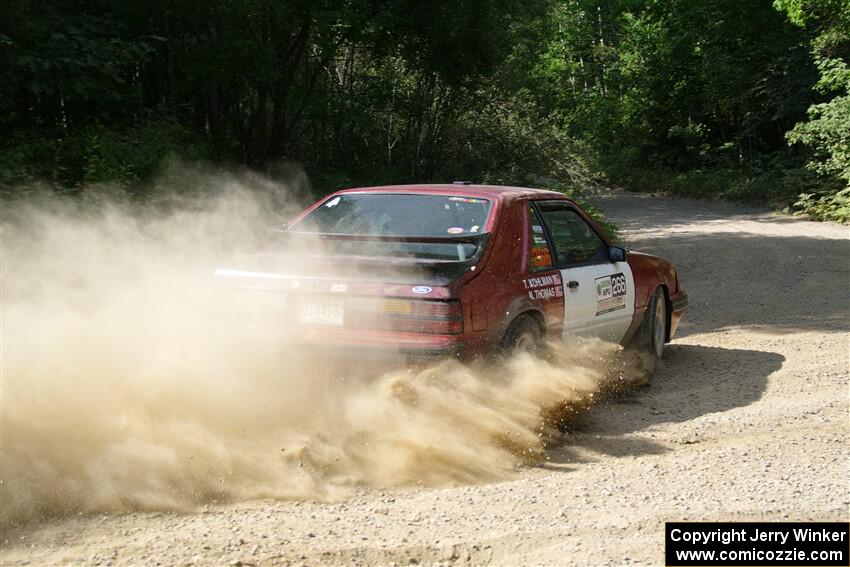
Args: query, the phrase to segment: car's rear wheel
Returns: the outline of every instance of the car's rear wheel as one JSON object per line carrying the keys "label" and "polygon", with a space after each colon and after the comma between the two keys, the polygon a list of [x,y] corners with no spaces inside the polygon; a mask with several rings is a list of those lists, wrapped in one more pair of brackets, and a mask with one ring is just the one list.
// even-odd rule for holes
{"label": "car's rear wheel", "polygon": [[507,353],[526,352],[536,353],[540,351],[543,345],[543,331],[540,325],[530,316],[521,316],[513,322],[505,333],[502,344],[502,350]]}

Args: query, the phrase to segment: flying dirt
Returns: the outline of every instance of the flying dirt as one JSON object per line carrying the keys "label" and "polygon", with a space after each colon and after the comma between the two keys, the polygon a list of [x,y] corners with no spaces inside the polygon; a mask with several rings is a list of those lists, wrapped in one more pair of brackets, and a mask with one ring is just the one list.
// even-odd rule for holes
{"label": "flying dirt", "polygon": [[[87,291],[88,280],[34,261],[94,262],[74,249],[107,250],[119,239],[97,231],[73,245],[54,227],[62,255],[18,255],[15,265],[27,278],[12,278],[9,227],[3,227],[3,510],[13,501],[0,545],[2,564],[202,565],[403,564],[662,564],[665,521],[848,521],[848,426],[850,237],[846,226],[802,221],[741,205],[605,191],[593,203],[619,224],[629,247],[657,253],[675,262],[691,297],[688,314],[648,387],[592,406],[534,466],[520,456],[523,448],[539,449],[540,426],[524,410],[547,398],[550,384],[506,368],[501,380],[481,382],[478,369],[447,365],[448,373],[427,368],[422,376],[372,374],[368,386],[350,379],[297,380],[301,368],[282,366],[265,347],[232,335],[226,325],[213,325],[220,314],[200,315],[208,306],[204,252],[231,253],[230,236],[240,248],[254,238],[253,223],[238,218],[266,215],[252,208],[229,218],[233,226],[176,236],[189,248],[156,238],[151,253],[127,257],[120,246],[100,263],[126,286],[102,286],[103,294]],[[126,309],[144,294],[126,268],[134,268],[174,295],[171,300]],[[589,346],[569,387],[577,394],[598,375],[595,350]],[[34,301],[53,278],[66,282],[60,311],[44,310]],[[143,244],[161,223],[137,221],[112,228]],[[479,395],[509,403],[493,422]],[[176,266],[181,277],[165,278],[152,266]],[[38,273],[40,283],[16,286],[14,303],[8,287]],[[46,243],[47,226],[30,231],[29,241]],[[21,322],[28,309],[48,317]],[[184,253],[210,237],[196,255]],[[302,386],[286,387],[280,373]],[[505,443],[505,431],[524,443]],[[322,469],[339,456],[342,467]],[[380,461],[390,452],[395,468]]]}
{"label": "flying dirt", "polygon": [[217,264],[262,244],[280,218],[270,213],[270,197],[232,178],[213,199],[179,201],[166,208],[107,201],[77,206],[56,199],[12,209],[3,226],[3,273],[2,526],[79,513],[194,509],[201,505],[265,498],[340,500],[354,488],[489,482],[514,477],[518,465],[544,461],[546,444],[557,438],[558,426],[573,413],[588,406],[612,372],[611,360],[620,347],[596,341],[551,345],[545,358],[522,354],[506,360],[461,364],[451,360],[413,368],[377,368],[372,364],[328,363],[323,356],[283,349],[269,328],[286,326],[286,319],[275,319],[274,298],[264,298],[270,326],[246,325],[254,306],[212,277]]}

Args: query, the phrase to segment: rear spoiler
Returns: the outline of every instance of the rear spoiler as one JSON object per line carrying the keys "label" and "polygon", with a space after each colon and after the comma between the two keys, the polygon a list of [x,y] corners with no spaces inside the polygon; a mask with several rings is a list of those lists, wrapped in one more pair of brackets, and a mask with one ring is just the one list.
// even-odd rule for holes
{"label": "rear spoiler", "polygon": [[425,243],[440,243],[444,244],[465,243],[479,244],[486,240],[490,233],[481,233],[473,235],[457,236],[413,236],[391,235],[351,234],[324,233],[275,229],[274,233],[323,239],[336,240],[351,240],[374,241]]}
{"label": "rear spoiler", "polygon": [[[479,259],[489,238],[490,233],[481,233],[473,235],[445,236],[412,236],[390,235],[350,234],[324,233],[275,229],[272,232],[278,235],[311,238],[323,240],[338,240],[384,242],[416,243],[427,244],[474,244],[477,248],[473,255],[463,260],[423,259],[417,259],[416,264],[475,264]],[[368,258],[355,256],[351,258],[362,261]],[[387,258],[381,260],[386,263]]]}

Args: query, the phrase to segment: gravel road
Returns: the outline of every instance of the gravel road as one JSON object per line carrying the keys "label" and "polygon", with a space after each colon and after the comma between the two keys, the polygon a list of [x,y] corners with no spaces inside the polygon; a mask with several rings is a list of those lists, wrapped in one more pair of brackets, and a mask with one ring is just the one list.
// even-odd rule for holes
{"label": "gravel road", "polygon": [[338,503],[253,501],[186,514],[138,513],[73,517],[6,531],[0,550],[0,564],[198,565],[475,563],[480,564],[662,564],[664,523],[669,520],[846,520],[850,517],[848,387],[850,368],[850,232],[847,227],[802,221],[732,204],[613,192],[594,196],[595,203],[621,226],[630,247],[660,254],[675,262],[691,299],[689,311],[650,386],[595,407],[550,455],[545,466],[522,469],[514,480],[484,485],[359,491],[351,499]]}

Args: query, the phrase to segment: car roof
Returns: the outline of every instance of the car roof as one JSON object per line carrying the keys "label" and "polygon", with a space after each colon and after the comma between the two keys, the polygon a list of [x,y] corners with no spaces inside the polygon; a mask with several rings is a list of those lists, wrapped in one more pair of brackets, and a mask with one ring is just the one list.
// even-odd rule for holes
{"label": "car roof", "polygon": [[564,194],[555,191],[520,187],[477,184],[468,184],[455,183],[451,184],[426,184],[392,185],[344,189],[334,193],[334,195],[351,193],[368,194],[385,194],[389,193],[402,194],[428,194],[451,195],[470,197],[495,198],[509,200],[525,197],[545,197],[567,199]]}

